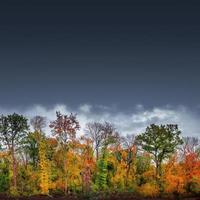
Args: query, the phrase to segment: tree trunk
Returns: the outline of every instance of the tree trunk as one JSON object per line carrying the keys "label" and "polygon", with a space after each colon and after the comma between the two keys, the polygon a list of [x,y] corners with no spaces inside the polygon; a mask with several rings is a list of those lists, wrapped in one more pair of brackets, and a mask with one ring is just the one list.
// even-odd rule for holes
{"label": "tree trunk", "polygon": [[160,193],[164,192],[163,191],[162,177],[161,179],[162,173],[161,162],[157,161],[156,164],[156,181],[159,187]]}
{"label": "tree trunk", "polygon": [[14,147],[12,147],[11,152],[12,157],[12,161],[13,175],[13,185],[16,190],[17,188],[17,165],[15,156],[15,152]]}
{"label": "tree trunk", "polygon": [[126,174],[125,186],[127,187],[128,185],[129,176],[130,168],[130,164],[128,164]]}
{"label": "tree trunk", "polygon": [[67,154],[66,156],[66,151],[64,151],[64,160],[63,158],[64,164],[64,174],[65,172],[64,176],[64,180],[65,178],[64,183],[64,192],[66,196],[68,192],[68,182],[67,177],[68,179],[67,174],[67,167],[66,158]]}
{"label": "tree trunk", "polygon": [[160,164],[158,160],[156,160],[156,178],[158,181],[160,174]]}
{"label": "tree trunk", "polygon": [[96,148],[96,158],[97,162],[99,158],[99,150],[100,149]]}

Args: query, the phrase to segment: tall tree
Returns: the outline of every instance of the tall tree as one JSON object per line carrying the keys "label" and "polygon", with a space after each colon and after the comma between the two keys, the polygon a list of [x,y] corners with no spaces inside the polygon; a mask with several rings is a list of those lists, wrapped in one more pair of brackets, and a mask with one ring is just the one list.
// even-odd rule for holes
{"label": "tall tree", "polygon": [[95,184],[97,188],[95,189],[102,191],[103,191],[107,189],[108,179],[108,153],[106,147],[104,147],[103,146],[102,151],[100,158],[97,162],[97,172],[96,177]]}
{"label": "tall tree", "polygon": [[0,118],[0,140],[6,145],[8,149],[11,154],[12,158],[13,180],[13,185],[16,190],[17,188],[17,164],[15,155],[16,151],[21,143],[27,135],[27,132],[29,128],[27,121],[27,120],[23,115],[19,115],[15,113],[14,114],[5,116],[3,114]]}
{"label": "tall tree", "polygon": [[81,147],[82,151],[81,155],[82,163],[82,169],[81,173],[82,177],[82,184],[83,192],[84,190],[87,194],[89,192],[91,188],[92,178],[92,172],[94,169],[95,165],[94,161],[92,145],[91,146],[92,141],[89,139],[82,136],[81,138],[82,142]]}
{"label": "tall tree", "polygon": [[43,139],[40,139],[39,146],[39,157],[40,173],[40,183],[41,193],[45,195],[48,195],[49,191],[49,165],[48,160],[46,156],[46,145],[47,147],[45,140],[45,138],[41,138]]}
{"label": "tall tree", "polygon": [[30,132],[26,138],[24,142],[23,152],[26,156],[27,157],[29,162],[32,164],[35,169],[37,168],[39,159],[39,144],[40,140],[41,136],[40,138],[40,133],[38,132]]}
{"label": "tall tree", "polygon": [[58,142],[59,147],[63,154],[63,158],[64,172],[65,176],[64,178],[65,184],[64,182],[65,188],[65,192],[66,194],[68,189],[67,184],[67,169],[66,154],[69,148],[69,143],[75,139],[76,137],[76,131],[80,129],[80,126],[78,120],[76,119],[76,115],[72,114],[72,113],[69,115],[64,115],[59,112],[56,112],[57,119],[51,122],[50,123],[49,127],[53,129],[52,130],[53,136],[55,136]]}
{"label": "tall tree", "polygon": [[98,161],[99,155],[99,149],[101,145],[103,139],[102,130],[103,129],[102,124],[97,122],[92,122],[94,123],[88,123],[86,124],[86,128],[87,136],[93,141],[95,153],[96,153],[96,158]]}
{"label": "tall tree", "polygon": [[24,151],[27,155],[28,153],[29,158],[31,161],[34,167],[36,168],[39,160],[39,149],[40,143],[44,136],[43,130],[46,126],[46,118],[38,115],[37,115],[31,119],[30,122],[30,123],[34,130],[34,132],[30,132],[27,137],[25,141],[24,147]]}
{"label": "tall tree", "polygon": [[124,149],[125,150],[127,155],[124,161],[125,161],[126,165],[126,176],[125,185],[128,186],[129,176],[131,170],[131,168],[134,173],[136,169],[136,158],[137,150],[135,142],[135,135],[133,134],[130,135],[126,135],[125,137],[122,137],[122,142]]}
{"label": "tall tree", "polygon": [[170,124],[166,125],[158,125],[152,124],[148,127],[147,127],[145,132],[137,136],[137,141],[140,146],[141,144],[142,149],[148,152],[152,155],[153,155],[153,159],[155,163],[156,167],[156,176],[157,178],[161,176],[161,165],[164,159],[169,158],[171,154],[175,152],[177,146],[182,144],[183,142],[181,138],[180,137],[181,131],[179,130],[177,125]]}

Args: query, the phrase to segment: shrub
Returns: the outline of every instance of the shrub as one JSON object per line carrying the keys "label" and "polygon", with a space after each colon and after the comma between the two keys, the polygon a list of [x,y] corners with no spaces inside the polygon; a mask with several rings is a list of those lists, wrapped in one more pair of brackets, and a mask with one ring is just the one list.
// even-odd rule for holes
{"label": "shrub", "polygon": [[142,184],[144,185],[140,186],[138,190],[139,194],[145,197],[155,197],[159,195],[159,188],[157,184],[153,182],[149,182],[151,183]]}
{"label": "shrub", "polygon": [[198,179],[198,176],[197,178],[193,178],[193,180],[186,185],[187,191],[192,193],[195,194],[200,194],[200,179]]}

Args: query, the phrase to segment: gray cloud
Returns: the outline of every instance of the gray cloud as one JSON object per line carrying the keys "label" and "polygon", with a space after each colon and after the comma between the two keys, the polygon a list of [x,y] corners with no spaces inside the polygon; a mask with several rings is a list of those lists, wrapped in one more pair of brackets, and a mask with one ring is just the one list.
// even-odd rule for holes
{"label": "gray cloud", "polygon": [[[101,122],[106,121],[113,123],[121,134],[128,134],[132,133],[137,134],[144,131],[147,126],[152,123],[161,124],[174,123],[178,124],[184,135],[199,136],[200,132],[200,128],[199,123],[200,118],[199,114],[195,112],[184,106],[172,107],[168,106],[160,107],[156,107],[149,109],[145,109],[143,105],[136,105],[132,111],[128,113],[117,111],[115,107],[115,109],[109,109],[105,106],[82,104],[75,109],[73,109],[63,104],[58,104],[50,108],[40,105],[34,105],[30,107],[22,108],[12,108],[8,109],[4,108],[0,108],[0,113],[5,114],[16,112],[24,115],[30,119],[31,118],[36,115],[39,115],[47,117],[48,122],[54,120],[56,116],[56,111],[67,114],[71,112],[77,113],[77,117],[81,125],[81,129],[78,134],[83,134],[85,125],[88,122],[97,121]],[[47,127],[45,131],[49,135],[51,130]]]}

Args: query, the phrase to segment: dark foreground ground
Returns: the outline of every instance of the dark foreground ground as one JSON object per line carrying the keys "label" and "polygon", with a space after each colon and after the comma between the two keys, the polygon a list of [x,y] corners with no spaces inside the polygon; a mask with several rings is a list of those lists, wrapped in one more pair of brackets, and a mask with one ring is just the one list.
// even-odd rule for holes
{"label": "dark foreground ground", "polygon": [[85,197],[71,196],[73,195],[65,196],[59,196],[55,197],[47,196],[40,196],[22,197],[9,197],[5,195],[0,194],[0,200],[177,200],[175,199],[182,200],[200,200],[200,197],[178,197],[154,198],[147,198],[137,197],[130,194],[113,194],[108,196],[104,195],[104,197],[98,196]]}

